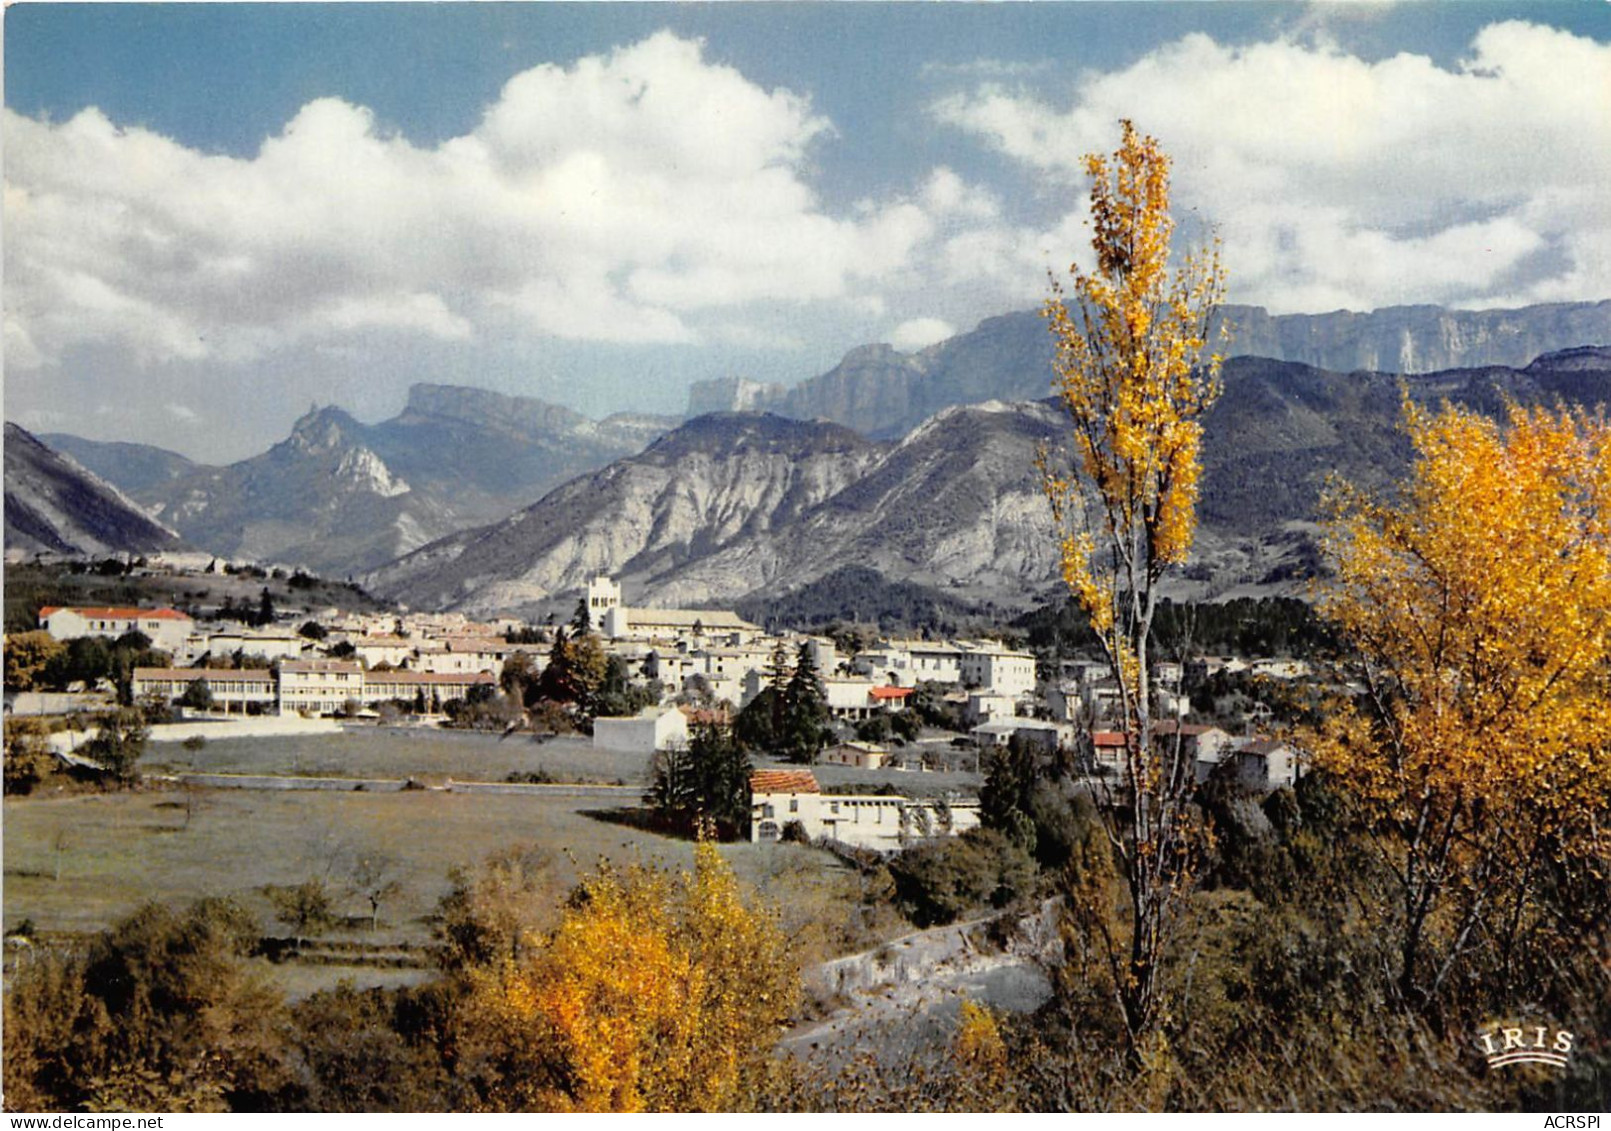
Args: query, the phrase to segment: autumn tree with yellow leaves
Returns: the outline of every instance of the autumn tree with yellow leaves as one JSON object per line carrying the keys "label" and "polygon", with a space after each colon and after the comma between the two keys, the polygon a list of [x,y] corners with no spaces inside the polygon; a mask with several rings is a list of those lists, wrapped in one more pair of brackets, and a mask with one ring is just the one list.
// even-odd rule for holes
{"label": "autumn tree with yellow leaves", "polygon": [[1400,498],[1385,502],[1344,487],[1333,494],[1328,546],[1338,569],[1322,603],[1357,651],[1361,695],[1340,706],[1316,744],[1318,758],[1357,800],[1367,832],[1394,880],[1383,927],[1393,941],[1396,984],[1407,1008],[1425,1012],[1477,951],[1502,983],[1526,953],[1582,947],[1584,925],[1554,921],[1539,901],[1543,892],[1611,883],[1611,473],[1611,426],[1602,415],[1512,407],[1503,423],[1449,406],[1436,414],[1405,400],[1405,425],[1418,457]]}
{"label": "autumn tree with yellow leaves", "polygon": [[753,1108],[776,1040],[799,999],[799,978],[774,917],[746,906],[738,884],[713,842],[697,844],[694,872],[675,875],[643,866],[602,870],[579,886],[556,929],[519,960],[509,959],[470,971],[471,987],[465,1008],[471,1042],[464,1059],[482,1059],[485,1102],[493,1109],[567,1111],[711,1111]]}
{"label": "autumn tree with yellow leaves", "polygon": [[1160,962],[1175,909],[1192,884],[1194,864],[1207,835],[1190,808],[1195,766],[1178,741],[1155,743],[1151,641],[1160,583],[1168,570],[1185,562],[1193,540],[1200,468],[1201,417],[1219,396],[1219,356],[1205,356],[1211,317],[1226,288],[1217,245],[1188,253],[1171,267],[1170,160],[1157,143],[1126,121],[1117,153],[1087,155],[1095,271],[1071,267],[1071,296],[1056,279],[1044,311],[1056,343],[1054,388],[1071,422],[1072,451],[1057,457],[1043,450],[1038,464],[1059,531],[1062,576],[1088,615],[1118,684],[1120,717],[1127,739],[1120,776],[1102,809],[1113,849],[1121,861],[1129,908],[1119,932],[1104,909],[1090,909],[1090,923],[1102,934],[1133,1060],[1144,1061],[1161,1013]]}

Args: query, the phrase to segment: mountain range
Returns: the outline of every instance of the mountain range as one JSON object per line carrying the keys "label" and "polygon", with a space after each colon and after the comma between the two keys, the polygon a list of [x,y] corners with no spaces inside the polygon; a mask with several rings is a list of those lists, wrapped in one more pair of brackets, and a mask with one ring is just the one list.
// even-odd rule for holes
{"label": "mountain range", "polygon": [[55,433],[46,440],[114,483],[191,543],[222,555],[288,563],[339,576],[379,565],[445,534],[501,517],[577,475],[637,451],[676,421],[621,413],[598,423],[573,411],[536,400],[463,387],[418,384],[400,415],[376,424],[362,424],[337,406],[314,407],[294,424],[289,437],[262,454],[221,468],[192,464],[177,454],[139,445],[98,443]]}
{"label": "mountain range", "polygon": [[[453,386],[416,384],[399,416],[364,424],[336,406],[314,407],[270,451],[225,467],[200,466],[164,449],[51,435],[43,439],[117,488],[193,546],[224,555],[297,565],[335,576],[358,575],[417,606],[532,607],[574,588],[599,569],[626,575],[634,600],[699,603],[787,589],[849,565],[974,599],[1009,600],[1053,581],[1041,502],[1030,471],[1036,446],[1059,441],[1061,417],[1043,398],[1050,387],[1050,338],[1038,313],[989,318],[974,330],[910,355],[879,344],[853,350],[833,369],[787,390],[734,379],[692,388],[689,422],[621,414],[599,422],[542,401]],[[1611,339],[1611,302],[1477,312],[1408,306],[1363,314],[1271,316],[1257,308],[1228,308],[1236,328],[1224,397],[1209,418],[1197,577],[1206,593],[1289,582],[1315,562],[1309,532],[1320,484],[1332,469],[1367,485],[1402,467],[1406,454],[1397,428],[1398,378],[1384,373],[1452,359],[1488,367],[1442,369],[1410,378],[1417,396],[1449,395],[1493,409],[1502,389],[1528,400],[1557,393],[1588,403],[1604,399],[1605,350],[1559,348]],[[1236,357],[1248,350],[1295,357]]]}
{"label": "mountain range", "polygon": [[179,548],[180,540],[175,532],[154,521],[122,493],[70,459],[50,448],[20,426],[7,422],[4,431],[4,543],[6,548],[34,552],[94,555],[115,552],[143,552]]}
{"label": "mountain range", "polygon": [[[533,611],[602,571],[620,576],[635,602],[672,605],[726,603],[782,592],[852,565],[969,600],[1009,606],[1033,603],[1057,588],[1057,561],[1050,515],[1039,489],[1034,460],[1042,445],[1055,449],[1066,436],[1066,420],[1054,401],[1047,400],[948,406],[896,441],[870,441],[830,421],[800,422],[767,413],[703,415],[659,440],[645,452],[578,479],[506,520],[435,542],[365,577],[367,587],[415,606],[488,613],[501,609]],[[1600,347],[1547,355],[1521,370],[1495,366],[1411,376],[1337,372],[1262,358],[1234,358],[1225,367],[1225,394],[1205,418],[1200,538],[1182,595],[1212,597],[1243,590],[1278,592],[1299,589],[1319,561],[1313,537],[1321,491],[1334,473],[1364,488],[1380,488],[1404,472],[1410,453],[1398,423],[1402,387],[1422,402],[1446,400],[1494,413],[1508,400],[1593,405],[1611,400],[1611,351]]]}
{"label": "mountain range", "polygon": [[[1050,391],[1053,344],[1040,312],[1028,311],[987,319],[975,329],[909,355],[886,345],[869,345],[850,351],[834,369],[790,387],[730,378],[697,383],[690,389],[689,416],[716,411],[767,411],[800,419],[824,419],[846,424],[872,437],[895,438],[946,406],[992,400],[1040,399]],[[1220,308],[1209,340],[1217,342],[1218,327],[1228,324],[1232,335],[1221,351],[1228,356],[1252,356],[1297,362],[1341,372],[1422,373],[1480,365],[1523,366],[1545,353],[1588,343],[1611,343],[1611,302],[1537,305],[1513,310],[1462,311],[1433,306],[1401,306],[1366,312],[1272,315],[1262,308],[1230,305]]]}

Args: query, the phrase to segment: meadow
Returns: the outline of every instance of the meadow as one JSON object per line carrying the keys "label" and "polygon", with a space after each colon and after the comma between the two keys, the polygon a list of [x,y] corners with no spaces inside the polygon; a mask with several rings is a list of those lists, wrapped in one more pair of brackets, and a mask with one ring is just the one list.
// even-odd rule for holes
{"label": "meadow", "polygon": [[[648,755],[593,748],[590,738],[575,736],[548,737],[536,742],[530,734],[516,734],[503,739],[491,734],[425,728],[353,728],[338,735],[215,739],[192,751],[177,743],[151,743],[139,765],[143,773],[197,772],[357,778],[414,778],[433,785],[447,781],[505,781],[510,774],[539,774],[557,782],[646,785],[652,776]],[[983,778],[972,772],[939,773],[868,770],[832,765],[816,765],[812,770],[824,788],[866,789],[889,784],[907,795],[931,796],[947,792],[976,793]],[[757,768],[790,765],[765,758],[754,760]]]}
{"label": "meadow", "polygon": [[422,781],[503,781],[511,774],[545,774],[557,781],[640,785],[649,779],[649,761],[645,754],[592,749],[590,739],[571,736],[536,741],[526,733],[502,739],[493,734],[416,728],[355,728],[336,735],[212,739],[193,751],[178,743],[151,743],[139,765],[143,773],[198,772],[368,778],[416,778]]}
{"label": "meadow", "polygon": [[[536,843],[552,854],[554,895],[559,896],[601,860],[690,865],[693,845],[584,815],[600,801],[567,797],[466,795],[421,790],[397,793],[202,790],[187,809],[187,795],[178,791],[91,794],[52,800],[33,798],[4,802],[4,925],[9,931],[28,918],[42,932],[86,932],[101,929],[149,900],[179,903],[210,895],[235,897],[262,917],[266,929],[274,932],[272,909],[261,888],[321,877],[338,893],[345,891],[355,858],[367,855],[391,860],[400,891],[381,908],[379,931],[356,927],[353,936],[378,944],[422,944],[430,939],[430,915],[450,886],[450,869],[475,865],[495,851],[520,843]],[[815,872],[840,871],[834,857],[814,850],[744,844],[723,847],[740,878],[767,890],[809,854]],[[369,907],[361,896],[349,895],[338,903],[342,913],[366,917]]]}

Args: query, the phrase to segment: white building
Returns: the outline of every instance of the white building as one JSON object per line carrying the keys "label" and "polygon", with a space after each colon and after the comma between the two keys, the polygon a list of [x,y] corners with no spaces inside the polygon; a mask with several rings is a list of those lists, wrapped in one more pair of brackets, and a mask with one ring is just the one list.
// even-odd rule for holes
{"label": "white building", "polygon": [[1155,744],[1165,753],[1169,752],[1178,734],[1183,755],[1195,763],[1195,775],[1198,781],[1205,781],[1230,753],[1235,739],[1227,732],[1215,726],[1188,724],[1181,724],[1174,720],[1163,720],[1156,723],[1153,730]]}
{"label": "white building", "polygon": [[365,672],[359,701],[368,707],[395,700],[421,708],[428,712],[437,712],[450,701],[467,699],[473,690],[480,686],[496,691],[497,678],[489,672],[434,672],[393,670]]}
{"label": "white building", "polygon": [[803,641],[813,665],[818,672],[826,676],[836,674],[842,661],[836,645],[830,640],[824,637],[809,637]]}
{"label": "white building", "polygon": [[1028,718],[1003,718],[975,726],[970,732],[981,747],[1006,747],[1014,737],[1049,751],[1053,751],[1072,742],[1074,729],[1067,724]]}
{"label": "white building", "polygon": [[497,677],[501,676],[504,664],[513,647],[501,639],[478,637],[449,637],[437,642],[441,648],[418,652],[411,666],[420,671],[447,674],[471,674],[485,672]]}
{"label": "white building", "polygon": [[849,721],[862,721],[881,713],[894,713],[905,709],[905,699],[910,696],[912,689],[897,687],[867,679],[829,678],[822,681],[826,696],[826,704],[833,718]]}
{"label": "white building", "polygon": [[762,631],[732,612],[721,610],[690,610],[635,608],[618,604],[606,610],[600,628],[606,638],[648,640],[710,637],[713,642],[719,640],[741,643],[762,635]]}
{"label": "white building", "polygon": [[621,603],[622,590],[620,584],[606,575],[597,575],[588,582],[586,600],[591,625],[596,628],[601,627],[609,610],[618,607]]}
{"label": "white building", "polygon": [[675,707],[649,707],[635,716],[623,717],[603,717],[594,719],[593,748],[649,754],[668,749],[677,744],[686,744],[689,736],[687,715]]}
{"label": "white building", "polygon": [[212,632],[207,638],[206,651],[214,657],[229,657],[238,652],[244,656],[252,656],[272,660],[300,658],[309,641],[296,633],[256,633],[240,631]]}
{"label": "white building", "polygon": [[999,694],[1018,698],[1032,693],[1036,685],[1036,671],[1035,658],[1031,653],[1010,649],[1000,645],[982,644],[970,647],[961,653],[960,662],[961,680],[966,686],[992,690]]}
{"label": "white building", "polygon": [[975,691],[968,693],[963,713],[964,721],[971,724],[1014,718],[1017,714],[1017,701],[1015,697],[993,691]]}
{"label": "white building", "polygon": [[1295,785],[1304,770],[1304,759],[1301,751],[1287,742],[1276,740],[1259,740],[1243,744],[1234,753],[1238,782],[1247,789],[1263,792]]}
{"label": "white building", "polygon": [[909,652],[891,642],[860,652],[853,659],[851,667],[857,674],[896,686],[913,686],[915,682],[912,672],[913,660]]}
{"label": "white building", "polygon": [[139,631],[151,640],[154,647],[173,653],[183,649],[193,630],[194,623],[192,617],[171,608],[146,609],[131,607],[63,607],[47,606],[40,609],[39,618],[42,627],[56,640],[66,640],[94,636],[119,637],[131,631]]}
{"label": "white building", "polygon": [[416,656],[416,644],[412,639],[391,635],[350,637],[347,641],[354,647],[354,655],[369,669],[382,664],[392,667],[401,667]]}
{"label": "white building", "polygon": [[879,769],[884,765],[888,752],[881,746],[871,743],[856,741],[843,741],[822,751],[818,759],[822,764],[841,765],[864,769]]}
{"label": "white building", "polygon": [[183,696],[195,684],[205,682],[216,709],[228,713],[275,713],[277,709],[277,679],[269,669],[139,668],[133,670],[132,691],[136,700],[154,696],[169,703]]}
{"label": "white building", "polygon": [[809,839],[827,838],[860,848],[891,853],[927,839],[958,834],[979,826],[978,800],[913,799],[887,795],[823,794],[813,774],[807,770],[763,770],[751,774],[751,841],[777,842],[790,822],[797,822]]}
{"label": "white building", "polygon": [[912,667],[912,677],[917,682],[931,681],[946,684],[958,684],[962,682],[962,651],[953,645],[924,642],[914,642],[908,646]]}
{"label": "white building", "polygon": [[279,666],[279,714],[303,713],[314,716],[340,713],[348,702],[363,703],[365,670],[358,663],[330,660],[297,660],[282,662]]}
{"label": "white building", "polygon": [[[945,684],[963,683],[963,649],[958,645],[917,640],[891,640],[857,655],[853,662],[854,671],[902,686],[912,687],[921,682],[935,682]],[[1031,658],[1031,687],[1033,687],[1033,663]]]}

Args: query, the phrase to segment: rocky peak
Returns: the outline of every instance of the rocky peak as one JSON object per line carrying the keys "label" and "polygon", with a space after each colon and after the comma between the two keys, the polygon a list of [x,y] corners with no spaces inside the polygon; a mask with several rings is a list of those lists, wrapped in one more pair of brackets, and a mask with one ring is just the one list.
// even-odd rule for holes
{"label": "rocky peak", "polygon": [[329,453],[350,445],[361,427],[350,415],[335,406],[320,407],[315,404],[293,424],[291,435],[281,446],[292,452],[305,455],[316,455]]}

